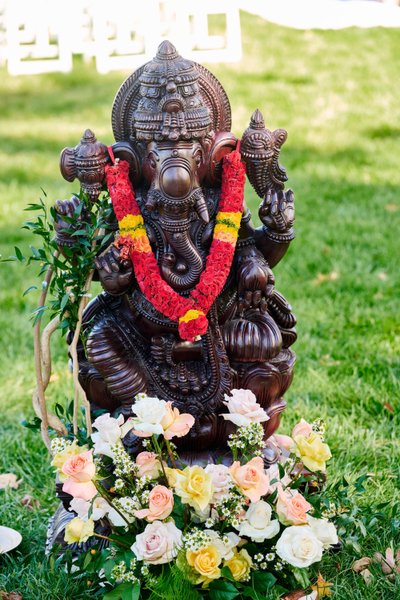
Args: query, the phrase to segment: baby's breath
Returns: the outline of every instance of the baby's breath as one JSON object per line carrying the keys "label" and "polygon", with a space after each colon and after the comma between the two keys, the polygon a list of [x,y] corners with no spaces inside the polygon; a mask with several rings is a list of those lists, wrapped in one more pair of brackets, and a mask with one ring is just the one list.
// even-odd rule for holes
{"label": "baby's breath", "polygon": [[262,451],[265,446],[264,437],[264,430],[262,424],[258,423],[250,423],[248,426],[239,427],[235,433],[229,435],[228,446],[233,450],[239,450],[244,454],[261,455]]}

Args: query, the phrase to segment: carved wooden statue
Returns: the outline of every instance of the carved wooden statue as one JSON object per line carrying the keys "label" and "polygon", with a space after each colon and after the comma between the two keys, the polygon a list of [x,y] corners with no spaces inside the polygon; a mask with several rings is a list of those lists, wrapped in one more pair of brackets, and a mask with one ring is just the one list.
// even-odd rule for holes
{"label": "carved wooden statue", "polygon": [[[199,311],[206,325],[203,334],[182,339],[178,322],[160,310],[156,283],[148,272],[143,274],[154,293],[153,298],[144,292],[129,254],[115,241],[96,258],[96,267],[104,292],[88,305],[84,318],[85,346],[80,347],[80,381],[92,406],[129,415],[134,396],[140,392],[174,402],[180,411],[194,414],[197,422],[189,435],[178,441],[180,454],[192,460],[224,454],[230,424],[217,416],[223,411],[224,395],[234,388],[251,389],[271,419],[264,424],[266,440],[276,429],[285,404],[283,397],[291,382],[295,356],[290,347],[296,339],[295,318],[288,303],[276,289],[272,269],[284,255],[293,237],[294,206],[292,190],[284,191],[285,172],[278,164],[279,151],[286,138],[285,130],[268,131],[260,112],[256,110],[241,140],[240,151],[250,182],[262,200],[259,211],[262,226],[254,228],[249,210],[245,207],[236,225],[238,235],[232,262],[217,296],[207,313]],[[222,160],[235,149],[238,141],[230,132],[231,118],[229,101],[220,83],[207,69],[180,56],[170,42],[164,40],[159,47],[156,57],[128,77],[116,95],[112,111],[112,126],[116,141],[110,153],[88,129],[78,147],[65,149],[61,156],[61,172],[71,182],[76,176],[93,203],[97,200],[110,160],[126,160],[137,206],[141,211],[126,229],[134,239],[143,217],[143,238],[150,242],[147,253],[156,259],[161,280],[160,295],[170,289],[170,299],[181,298],[183,303],[199,296],[199,282],[206,268],[211,245],[217,230],[227,232],[218,239],[229,239],[229,228],[235,229],[235,223],[220,208]],[[57,202],[59,221],[58,243],[61,247],[69,242],[69,237],[63,215],[72,215],[79,200]],[[215,277],[201,283],[211,291],[227,265],[214,264]],[[138,440],[132,437],[124,440],[132,452],[139,451]],[[272,443],[266,453],[266,459],[275,460]]]}

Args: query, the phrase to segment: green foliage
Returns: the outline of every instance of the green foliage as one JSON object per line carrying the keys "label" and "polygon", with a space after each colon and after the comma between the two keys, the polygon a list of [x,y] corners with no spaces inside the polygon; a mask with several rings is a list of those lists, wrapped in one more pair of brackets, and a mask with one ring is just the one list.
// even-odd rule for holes
{"label": "green foliage", "polygon": [[[49,210],[46,204],[41,198],[39,204],[30,203],[25,210],[39,212],[35,219],[26,221],[22,228],[41,238],[41,246],[30,246],[31,253],[27,259],[19,248],[15,245],[15,256],[5,260],[7,262],[14,259],[29,266],[33,262],[39,262],[40,268],[38,275],[42,280],[50,268],[53,274],[49,286],[48,304],[37,308],[33,312],[33,324],[43,317],[44,312],[50,308],[52,318],[56,315],[60,317],[59,327],[63,333],[73,330],[78,319],[79,302],[85,291],[86,280],[94,266],[94,258],[104,244],[105,247],[113,234],[110,230],[111,203],[107,193],[101,195],[95,204],[89,201],[87,195],[81,192],[79,196],[79,200],[71,216],[62,215],[63,226],[58,229],[59,233],[68,235],[69,243],[63,247],[62,254],[59,253],[58,246],[55,238],[56,230],[55,224],[60,217],[53,206]],[[23,296],[38,288],[31,286],[24,291]],[[41,287],[46,288],[48,284],[44,280]]]}

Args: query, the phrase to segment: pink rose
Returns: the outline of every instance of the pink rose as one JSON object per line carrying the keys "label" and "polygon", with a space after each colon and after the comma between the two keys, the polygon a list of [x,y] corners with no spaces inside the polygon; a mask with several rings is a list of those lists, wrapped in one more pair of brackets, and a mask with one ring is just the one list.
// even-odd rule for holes
{"label": "pink rose", "polygon": [[147,476],[153,479],[157,478],[162,471],[161,465],[159,459],[155,453],[145,451],[138,454],[135,461],[138,468],[138,476],[141,477]]}
{"label": "pink rose", "polygon": [[244,494],[253,502],[258,502],[262,496],[268,493],[269,489],[269,478],[265,472],[263,460],[261,457],[255,457],[245,465],[241,466],[239,461],[235,461],[229,469],[229,471],[234,481]]}
{"label": "pink rose", "polygon": [[71,456],[66,460],[62,468],[62,473],[69,478],[63,484],[63,491],[77,498],[80,498],[87,501],[92,499],[97,493],[96,488],[92,480],[95,474],[95,466],[93,462],[92,450],[90,450],[79,454]]}
{"label": "pink rose", "polygon": [[172,491],[163,485],[156,485],[151,491],[148,498],[149,504],[149,509],[136,510],[134,513],[137,518],[145,518],[150,522],[157,520],[162,520],[166,518],[171,514],[174,504]]}
{"label": "pink rose", "polygon": [[231,397],[225,395],[225,404],[229,410],[229,414],[222,414],[225,420],[229,420],[238,426],[246,426],[252,423],[260,423],[269,420],[269,416],[257,402],[256,396],[250,390],[242,389],[233,389],[231,392]]}
{"label": "pink rose", "polygon": [[300,525],[308,523],[308,517],[306,513],[312,508],[311,504],[296,490],[284,489],[281,487],[278,492],[278,500],[276,506],[276,510],[278,517],[282,524],[287,525]]}
{"label": "pink rose", "polygon": [[181,543],[182,533],[175,525],[172,521],[165,523],[159,521],[155,521],[147,525],[143,533],[137,535],[134,543],[131,548],[137,559],[152,564],[164,564],[171,561],[177,556]]}
{"label": "pink rose", "polygon": [[213,501],[219,501],[223,496],[228,494],[229,490],[229,484],[232,480],[228,467],[224,465],[220,464],[208,464],[205,470],[206,473],[211,474],[213,489],[214,487]]}
{"label": "pink rose", "polygon": [[295,443],[292,437],[286,435],[280,434],[274,434],[273,439],[281,450],[283,449],[284,450],[289,453],[295,448]]}
{"label": "pink rose", "polygon": [[292,433],[292,438],[294,438],[297,436],[302,436],[307,438],[311,433],[312,431],[312,425],[307,422],[302,418],[298,424],[293,428]]}
{"label": "pink rose", "polygon": [[164,432],[163,434],[166,440],[170,440],[174,437],[182,437],[186,435],[194,424],[195,420],[193,416],[187,413],[180,414],[177,408],[172,407],[172,402],[167,402],[165,406],[165,415],[161,422]]}

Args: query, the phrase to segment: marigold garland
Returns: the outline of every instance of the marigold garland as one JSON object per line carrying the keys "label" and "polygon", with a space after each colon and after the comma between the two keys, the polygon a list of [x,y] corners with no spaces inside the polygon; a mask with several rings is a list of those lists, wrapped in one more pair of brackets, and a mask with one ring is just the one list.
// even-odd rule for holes
{"label": "marigold garland", "polygon": [[221,193],[212,242],[206,264],[198,283],[187,298],[181,297],[162,277],[156,259],[152,251],[142,216],[129,177],[129,163],[121,159],[114,162],[113,150],[109,149],[113,164],[105,166],[106,180],[115,213],[119,223],[120,235],[116,243],[120,250],[122,259],[131,258],[136,279],[143,294],[157,310],[173,321],[178,322],[178,331],[181,339],[191,341],[206,333],[208,326],[207,314],[224,285],[230,272],[238,235],[243,208],[245,176],[245,167],[237,149],[223,158]]}

